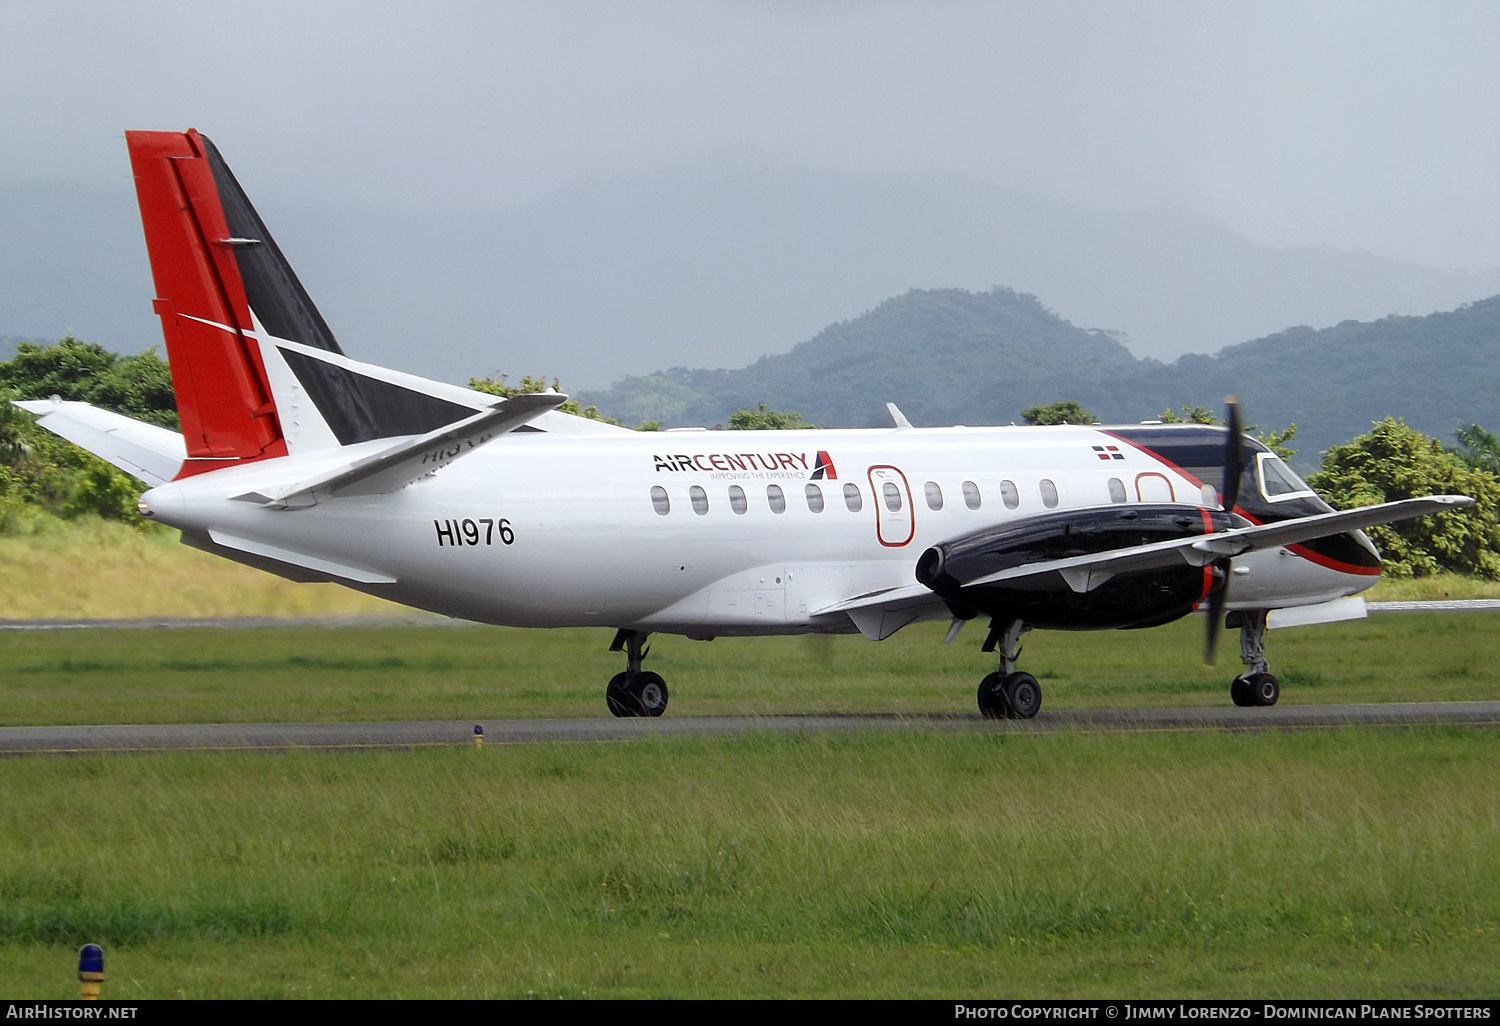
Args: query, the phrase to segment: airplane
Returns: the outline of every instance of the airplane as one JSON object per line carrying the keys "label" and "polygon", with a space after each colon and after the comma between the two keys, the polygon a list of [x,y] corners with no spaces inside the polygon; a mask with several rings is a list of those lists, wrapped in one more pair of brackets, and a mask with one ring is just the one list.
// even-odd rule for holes
{"label": "airplane", "polygon": [[606,706],[616,716],[661,716],[669,701],[665,679],[643,667],[651,632],[693,637],[856,632],[878,642],[915,621],[950,621],[949,641],[973,618],[989,624],[982,648],[999,663],[978,685],[977,706],[985,718],[1032,718],[1042,706],[1037,678],[1016,668],[1026,630],[1140,629],[1206,610],[1210,662],[1221,622],[1239,628],[1244,671],[1231,681],[1231,701],[1245,707],[1274,705],[1281,690],[1264,654],[1267,627],[1328,622],[1365,615],[1361,593],[1380,579],[1380,555],[1360,528],[1463,507],[1473,499],[1447,494],[1334,512],[1280,457],[1241,430],[1237,403],[1229,402],[1229,426],[1167,424],[916,428],[890,403],[890,429],[637,432],[560,412],[566,396],[551,390],[502,398],[348,358],[212,141],[191,131],[126,133],[182,432],[59,398],[18,402],[47,428],[145,482],[139,513],[180,530],[183,543],[297,581],[329,581],[414,607],[482,623],[529,627],[611,627],[626,667],[606,684]]}

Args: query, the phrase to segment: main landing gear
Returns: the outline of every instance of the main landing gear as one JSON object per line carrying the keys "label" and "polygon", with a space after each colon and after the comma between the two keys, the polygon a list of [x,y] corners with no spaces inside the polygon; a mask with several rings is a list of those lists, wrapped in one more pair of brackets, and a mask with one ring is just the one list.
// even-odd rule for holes
{"label": "main landing gear", "polygon": [[1020,653],[1019,644],[1021,636],[1029,629],[1021,620],[1002,621],[994,619],[981,651],[999,653],[999,670],[986,676],[978,687],[978,704],[981,715],[988,719],[1012,718],[1027,719],[1034,717],[1041,707],[1041,690],[1036,678],[1029,674],[1016,671],[1015,665]]}
{"label": "main landing gear", "polygon": [[1269,671],[1269,666],[1264,656],[1267,610],[1249,610],[1228,613],[1225,622],[1226,627],[1239,627],[1241,639],[1241,658],[1248,670],[1232,681],[1230,691],[1235,706],[1273,706],[1279,698],[1279,681]]}
{"label": "main landing gear", "polygon": [[642,649],[649,632],[619,629],[611,645],[610,651],[625,651],[627,655],[627,670],[612,677],[606,688],[606,699],[610,712],[616,717],[657,717],[662,715],[668,703],[668,691],[665,681],[659,674],[642,670],[642,662],[650,648]]}

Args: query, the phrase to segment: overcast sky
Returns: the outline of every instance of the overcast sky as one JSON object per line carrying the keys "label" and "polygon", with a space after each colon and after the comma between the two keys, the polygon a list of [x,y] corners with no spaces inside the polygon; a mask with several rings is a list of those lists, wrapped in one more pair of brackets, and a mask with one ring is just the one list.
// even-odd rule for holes
{"label": "overcast sky", "polygon": [[0,1],[0,179],[61,177],[119,184],[127,173],[123,128],[200,128],[218,143],[253,196],[265,205],[344,203],[448,210],[519,205],[580,176],[699,163],[795,165],[847,170],[948,171],[1101,207],[1177,204],[1214,217],[1261,243],[1323,243],[1452,269],[1500,267],[1500,3],[1443,3],[945,3],[443,3],[10,2]]}

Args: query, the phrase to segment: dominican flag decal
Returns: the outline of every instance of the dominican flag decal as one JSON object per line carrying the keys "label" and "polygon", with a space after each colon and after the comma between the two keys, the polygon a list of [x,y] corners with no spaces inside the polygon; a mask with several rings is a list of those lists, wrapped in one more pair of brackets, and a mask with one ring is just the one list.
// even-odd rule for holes
{"label": "dominican flag decal", "polygon": [[818,451],[816,458],[816,463],[810,479],[815,480],[825,479],[837,480],[837,473],[833,462],[827,451]]}
{"label": "dominican flag decal", "polygon": [[1111,445],[1105,446],[1095,445],[1091,447],[1099,459],[1104,461],[1117,460],[1125,460],[1124,455],[1117,446]]}

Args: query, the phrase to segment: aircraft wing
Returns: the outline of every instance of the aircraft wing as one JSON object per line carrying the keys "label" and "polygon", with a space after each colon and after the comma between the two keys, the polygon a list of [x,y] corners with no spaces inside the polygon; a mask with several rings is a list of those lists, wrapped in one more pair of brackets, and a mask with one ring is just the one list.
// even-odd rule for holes
{"label": "aircraft wing", "polygon": [[486,410],[423,435],[406,439],[380,452],[270,493],[254,492],[234,497],[241,501],[256,502],[268,508],[281,510],[305,508],[326,497],[382,494],[395,491],[445,467],[483,445],[560,406],[569,397],[559,393],[530,393],[511,396]]}
{"label": "aircraft wing", "polygon": [[41,426],[105,460],[125,472],[155,488],[174,479],[187,456],[183,436],[179,433],[82,402],[49,399],[41,400],[15,401],[15,405],[35,415]]}
{"label": "aircraft wing", "polygon": [[859,595],[812,611],[813,616],[844,612],[867,639],[876,641],[883,640],[914,621],[931,607],[942,604],[935,593],[922,584],[891,587]]}
{"label": "aircraft wing", "polygon": [[1376,525],[1472,505],[1475,500],[1467,496],[1445,495],[1403,500],[1376,505],[1224,531],[1218,533],[1154,543],[1014,567],[964,582],[965,588],[1058,572],[1075,592],[1083,593],[1097,588],[1119,572],[1175,565],[1180,561],[1199,566],[1254,550],[1289,545]]}

